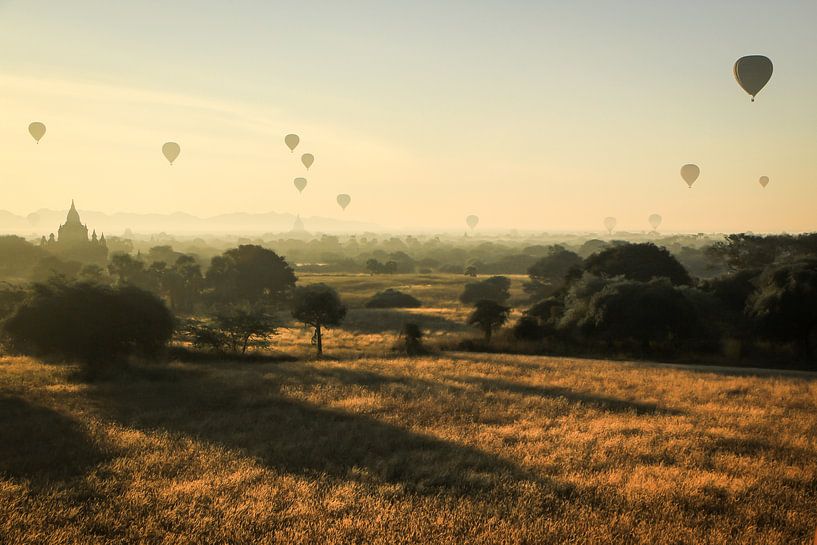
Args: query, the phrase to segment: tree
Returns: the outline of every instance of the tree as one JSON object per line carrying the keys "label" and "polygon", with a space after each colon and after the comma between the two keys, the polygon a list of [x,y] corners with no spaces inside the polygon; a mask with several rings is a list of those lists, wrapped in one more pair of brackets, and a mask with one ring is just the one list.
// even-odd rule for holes
{"label": "tree", "polygon": [[817,260],[811,259],[791,264],[773,267],[764,272],[760,279],[758,289],[747,301],[747,314],[755,323],[759,335],[766,338],[798,343],[802,356],[811,357],[814,349],[812,338],[817,332]]}
{"label": "tree", "polygon": [[476,266],[472,265],[469,265],[465,268],[464,273],[465,275],[470,277],[475,278],[477,277],[478,273]]}
{"label": "tree", "polygon": [[295,274],[285,259],[271,250],[255,245],[242,245],[237,248],[228,250],[221,255],[213,258],[206,276],[206,281],[216,301],[222,303],[246,302],[251,305],[261,302],[275,306],[286,300],[294,287],[296,280]]}
{"label": "tree", "polygon": [[164,283],[166,287],[172,310],[182,312],[191,312],[201,293],[203,286],[203,279],[200,266],[193,256],[181,255],[176,260],[174,266],[165,273]]}
{"label": "tree", "polygon": [[555,290],[563,285],[566,277],[571,270],[580,268],[583,262],[579,255],[559,245],[550,246],[548,253],[533,264],[527,271],[531,282],[524,284],[524,290],[531,295],[531,300],[537,300],[552,294]]}
{"label": "tree", "polygon": [[702,328],[694,305],[687,299],[682,291],[665,278],[658,278],[647,282],[619,279],[607,280],[601,289],[594,283],[594,289],[587,290],[583,301],[577,298],[570,301],[576,308],[566,310],[565,315],[570,316],[578,328],[591,335],[610,341],[633,340],[638,341],[643,349],[648,348],[651,342],[663,343],[701,336]]}
{"label": "tree", "polygon": [[144,263],[128,254],[121,253],[112,255],[108,268],[109,273],[115,280],[116,286],[135,286],[144,287],[148,283]]}
{"label": "tree", "polygon": [[494,330],[507,322],[509,315],[510,309],[492,300],[480,300],[475,304],[475,308],[469,316],[467,323],[477,327],[483,331],[486,342],[490,342]]}
{"label": "tree", "polygon": [[366,268],[368,272],[372,275],[379,274],[383,272],[383,264],[376,259],[371,258],[366,261]]}
{"label": "tree", "polygon": [[52,282],[45,284],[34,284],[30,295],[4,324],[3,330],[13,350],[30,355],[56,357],[79,361],[94,368],[133,354],[156,358],[171,337],[174,327],[173,316],[156,295],[134,287],[113,288],[96,284]]}
{"label": "tree", "polygon": [[246,354],[248,347],[262,348],[269,345],[269,337],[276,333],[276,324],[272,317],[257,308],[251,310],[235,308],[218,314],[208,322],[192,321],[188,328],[193,340],[194,345],[200,347],[208,347],[218,352],[225,352],[235,354]]}
{"label": "tree", "polygon": [[463,304],[472,304],[482,300],[490,300],[500,304],[505,303],[510,297],[509,291],[511,283],[507,277],[501,276],[494,276],[483,280],[467,283],[459,299]]}
{"label": "tree", "polygon": [[347,309],[334,289],[324,284],[314,284],[309,286],[295,288],[292,304],[292,316],[297,320],[314,329],[312,341],[316,346],[318,356],[322,355],[323,351],[322,336],[322,329],[340,324],[346,316]]}
{"label": "tree", "polygon": [[686,270],[666,248],[659,247],[652,243],[626,243],[611,247],[588,257],[585,261],[585,270],[597,276],[608,277],[622,276],[630,280],[646,282],[655,278],[668,278],[673,285],[690,285],[692,280]]}

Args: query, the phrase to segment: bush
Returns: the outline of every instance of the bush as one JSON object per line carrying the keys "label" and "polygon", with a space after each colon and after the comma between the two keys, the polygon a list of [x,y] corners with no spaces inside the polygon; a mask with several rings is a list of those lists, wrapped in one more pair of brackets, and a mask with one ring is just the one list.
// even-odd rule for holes
{"label": "bush", "polygon": [[416,298],[410,295],[394,289],[387,289],[373,296],[365,305],[368,308],[416,308],[422,306],[422,303]]}
{"label": "bush", "polygon": [[133,355],[154,358],[160,354],[171,337],[174,328],[173,317],[162,301],[155,295],[135,287],[114,288],[93,284],[48,283],[34,285],[30,295],[4,324],[3,331],[12,350],[25,354],[75,360],[95,367]]}
{"label": "bush", "polygon": [[401,332],[401,338],[403,339],[405,352],[408,356],[413,356],[425,353],[425,350],[422,344],[423,331],[416,323],[406,323]]}

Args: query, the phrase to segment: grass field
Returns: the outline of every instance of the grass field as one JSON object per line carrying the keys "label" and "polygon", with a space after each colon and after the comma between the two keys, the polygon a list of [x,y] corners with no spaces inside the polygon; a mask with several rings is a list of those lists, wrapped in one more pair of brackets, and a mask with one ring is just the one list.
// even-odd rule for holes
{"label": "grass field", "polygon": [[598,361],[450,353],[434,359],[366,358],[274,364],[172,364],[165,368],[138,367],[111,380],[87,384],[72,379],[72,369],[21,358],[0,358],[0,543],[362,543],[785,544],[806,543],[817,522],[817,376],[804,374],[754,376],[737,373]]}

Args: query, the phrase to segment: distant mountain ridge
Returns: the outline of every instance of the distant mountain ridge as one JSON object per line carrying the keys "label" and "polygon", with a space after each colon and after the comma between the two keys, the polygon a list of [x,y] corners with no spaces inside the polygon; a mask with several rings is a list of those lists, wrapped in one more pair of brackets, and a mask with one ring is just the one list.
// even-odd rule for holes
{"label": "distant mountain ridge", "polygon": [[[261,213],[227,213],[209,217],[200,217],[184,212],[165,214],[147,213],[143,214],[122,212],[110,214],[96,211],[78,209],[82,221],[90,230],[116,236],[128,229],[135,233],[150,234],[165,232],[171,234],[245,234],[280,233],[291,231],[296,220],[295,214],[271,212]],[[45,235],[56,231],[60,224],[65,222],[67,210],[40,209],[25,217],[0,209],[0,233],[6,234]],[[383,230],[380,226],[371,223],[350,221],[316,216],[301,218],[305,229],[310,232],[358,232]]]}

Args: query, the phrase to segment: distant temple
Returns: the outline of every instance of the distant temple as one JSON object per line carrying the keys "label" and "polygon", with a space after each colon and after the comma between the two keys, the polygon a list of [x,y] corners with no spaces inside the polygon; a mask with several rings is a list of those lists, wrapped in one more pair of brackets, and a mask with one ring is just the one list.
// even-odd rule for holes
{"label": "distant temple", "polygon": [[56,239],[52,232],[47,239],[44,235],[41,239],[40,243],[42,247],[51,253],[66,260],[79,261],[85,263],[94,263],[102,265],[106,264],[108,251],[104,233],[98,238],[95,229],[89,239],[88,227],[82,223],[73,201],[64,224],[59,226]]}

